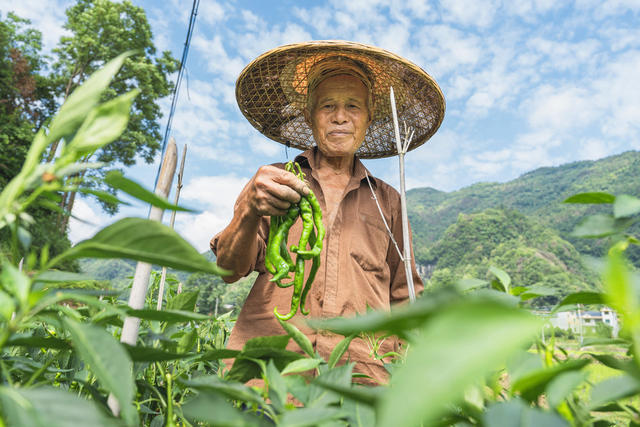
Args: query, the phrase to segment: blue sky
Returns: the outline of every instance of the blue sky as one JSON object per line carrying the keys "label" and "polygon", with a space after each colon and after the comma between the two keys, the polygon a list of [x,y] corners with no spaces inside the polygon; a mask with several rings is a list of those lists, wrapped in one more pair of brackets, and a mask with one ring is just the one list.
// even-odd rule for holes
{"label": "blue sky", "polygon": [[[284,44],[314,39],[342,39],[375,45],[399,54],[423,68],[437,80],[447,100],[447,111],[439,131],[425,144],[407,155],[406,174],[408,188],[429,186],[449,192],[480,181],[507,181],[535,168],[588,159],[596,159],[640,147],[640,0],[504,0],[384,1],[380,0],[278,1],[225,1],[201,0],[185,76],[173,123],[173,133],[179,146],[189,144],[181,203],[200,210],[199,214],[178,214],[175,228],[201,251],[206,250],[209,237],[229,223],[236,195],[260,165],[286,159],[285,147],[263,137],[246,122],[235,103],[234,82],[243,67],[262,52]],[[147,11],[158,50],[171,50],[176,57],[181,57],[192,1],[134,1]],[[52,49],[63,33],[64,9],[73,2],[62,0],[0,0],[0,11],[13,10],[43,32],[45,49]],[[397,159],[365,160],[365,165],[377,176],[397,187]],[[113,221],[88,199],[81,199],[73,213],[101,227]],[[140,164],[126,173],[151,188],[157,165]],[[91,236],[97,228],[72,220],[71,236],[74,241]],[[140,205],[122,210],[120,215],[145,216],[148,209]],[[169,98],[162,104],[168,112]],[[289,150],[289,157],[295,156],[297,150]]]}

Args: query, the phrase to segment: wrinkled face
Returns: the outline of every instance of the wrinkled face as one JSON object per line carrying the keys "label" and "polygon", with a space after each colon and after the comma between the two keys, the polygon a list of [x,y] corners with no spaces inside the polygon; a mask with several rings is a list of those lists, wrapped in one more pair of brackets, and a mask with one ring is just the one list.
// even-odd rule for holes
{"label": "wrinkled face", "polygon": [[366,87],[358,78],[348,75],[336,75],[321,82],[311,96],[311,111],[305,110],[305,117],[312,130],[314,138],[321,152],[328,157],[352,157],[364,140],[367,129],[370,123],[368,105],[368,92]]}

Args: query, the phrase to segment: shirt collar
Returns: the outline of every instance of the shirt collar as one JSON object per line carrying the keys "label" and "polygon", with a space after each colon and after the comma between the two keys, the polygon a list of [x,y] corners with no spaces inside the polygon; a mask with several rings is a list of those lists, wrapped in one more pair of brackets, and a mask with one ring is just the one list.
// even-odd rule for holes
{"label": "shirt collar", "polygon": [[[377,179],[368,170],[356,155],[354,162],[354,174],[352,179],[356,179],[359,181],[366,181],[367,173],[369,177],[373,188],[377,188]],[[299,163],[301,167],[305,167],[310,169],[313,171],[315,165],[315,161],[317,149],[317,145],[301,153],[295,157],[294,161]]]}

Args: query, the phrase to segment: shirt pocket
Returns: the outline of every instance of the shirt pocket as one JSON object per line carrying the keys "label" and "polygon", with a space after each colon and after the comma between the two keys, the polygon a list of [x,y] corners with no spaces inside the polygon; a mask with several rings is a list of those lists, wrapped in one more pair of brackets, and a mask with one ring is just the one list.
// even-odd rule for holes
{"label": "shirt pocket", "polygon": [[350,252],[351,256],[360,266],[365,271],[377,272],[382,273],[386,268],[386,257],[390,239],[381,217],[361,212],[358,216],[358,224],[356,228],[357,231],[351,236],[350,245]]}

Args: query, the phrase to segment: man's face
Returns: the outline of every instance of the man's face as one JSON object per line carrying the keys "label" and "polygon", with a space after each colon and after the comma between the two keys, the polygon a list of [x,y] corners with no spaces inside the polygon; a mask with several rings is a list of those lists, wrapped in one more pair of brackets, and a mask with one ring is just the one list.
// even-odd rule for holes
{"label": "man's face", "polygon": [[328,157],[352,157],[364,140],[367,129],[370,123],[368,105],[368,92],[365,86],[358,78],[348,75],[337,75],[320,82],[312,96],[311,112],[305,110],[305,117],[312,130],[314,138],[321,152]]}

